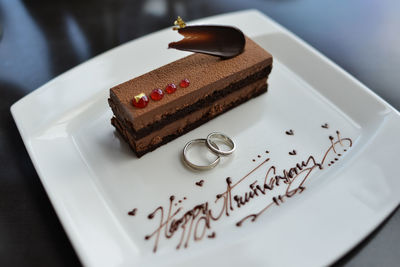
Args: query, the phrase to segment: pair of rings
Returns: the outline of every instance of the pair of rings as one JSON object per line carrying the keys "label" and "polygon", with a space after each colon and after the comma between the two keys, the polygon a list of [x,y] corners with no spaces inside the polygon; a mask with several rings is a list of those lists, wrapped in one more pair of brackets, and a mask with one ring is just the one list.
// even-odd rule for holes
{"label": "pair of rings", "polygon": [[[218,132],[214,132],[209,134],[206,138],[195,139],[188,142],[185,146],[183,150],[183,160],[187,166],[197,170],[206,170],[214,168],[220,161],[221,156],[228,156],[234,152],[236,148],[236,144],[231,138],[226,135]],[[207,165],[200,165],[196,164],[189,160],[187,155],[189,150],[191,146],[199,143],[204,143],[211,152],[217,156],[214,161]],[[229,147],[229,150],[222,150],[217,146],[216,142],[221,142],[225,144]]]}

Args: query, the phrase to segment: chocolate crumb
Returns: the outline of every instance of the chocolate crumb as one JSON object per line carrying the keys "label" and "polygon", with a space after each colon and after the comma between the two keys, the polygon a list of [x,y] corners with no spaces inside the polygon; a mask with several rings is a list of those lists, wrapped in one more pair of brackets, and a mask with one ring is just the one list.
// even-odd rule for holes
{"label": "chocolate crumb", "polygon": [[328,129],[329,127],[328,123],[326,123],[320,126],[323,128]]}

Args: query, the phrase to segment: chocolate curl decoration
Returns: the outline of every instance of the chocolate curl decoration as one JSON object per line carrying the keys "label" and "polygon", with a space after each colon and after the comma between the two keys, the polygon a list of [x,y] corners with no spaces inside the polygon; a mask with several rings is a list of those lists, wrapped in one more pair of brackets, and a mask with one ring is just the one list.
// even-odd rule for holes
{"label": "chocolate curl decoration", "polygon": [[177,42],[169,43],[168,48],[172,48],[180,50],[201,53],[220,57],[224,59],[234,57],[243,52],[245,44],[245,38],[243,33],[239,29],[228,26],[222,26],[205,25],[201,26],[186,26],[186,27],[177,29],[180,34],[185,38]]}

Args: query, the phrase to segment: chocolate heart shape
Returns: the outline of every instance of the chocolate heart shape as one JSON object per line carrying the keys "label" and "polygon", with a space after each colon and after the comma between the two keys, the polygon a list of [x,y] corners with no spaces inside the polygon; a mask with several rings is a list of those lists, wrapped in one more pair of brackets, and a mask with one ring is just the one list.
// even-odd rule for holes
{"label": "chocolate heart shape", "polygon": [[328,123],[326,123],[320,126],[323,128],[328,129],[329,127]]}
{"label": "chocolate heart shape", "polygon": [[285,134],[290,135],[294,135],[294,131],[291,129],[285,132],[287,133]]}

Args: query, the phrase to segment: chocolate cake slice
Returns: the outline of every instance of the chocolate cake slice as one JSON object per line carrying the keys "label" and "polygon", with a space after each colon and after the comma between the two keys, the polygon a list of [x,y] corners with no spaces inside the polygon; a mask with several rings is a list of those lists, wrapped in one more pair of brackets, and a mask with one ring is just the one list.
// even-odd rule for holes
{"label": "chocolate cake slice", "polygon": [[[208,55],[195,53],[114,87],[110,89],[109,103],[114,114],[111,122],[137,155],[139,157],[199,126],[213,118],[237,106],[242,103],[267,91],[267,79],[272,67],[272,56],[250,39],[246,38],[245,46],[242,53],[234,57],[226,59]],[[176,89],[171,84],[176,84]]]}

